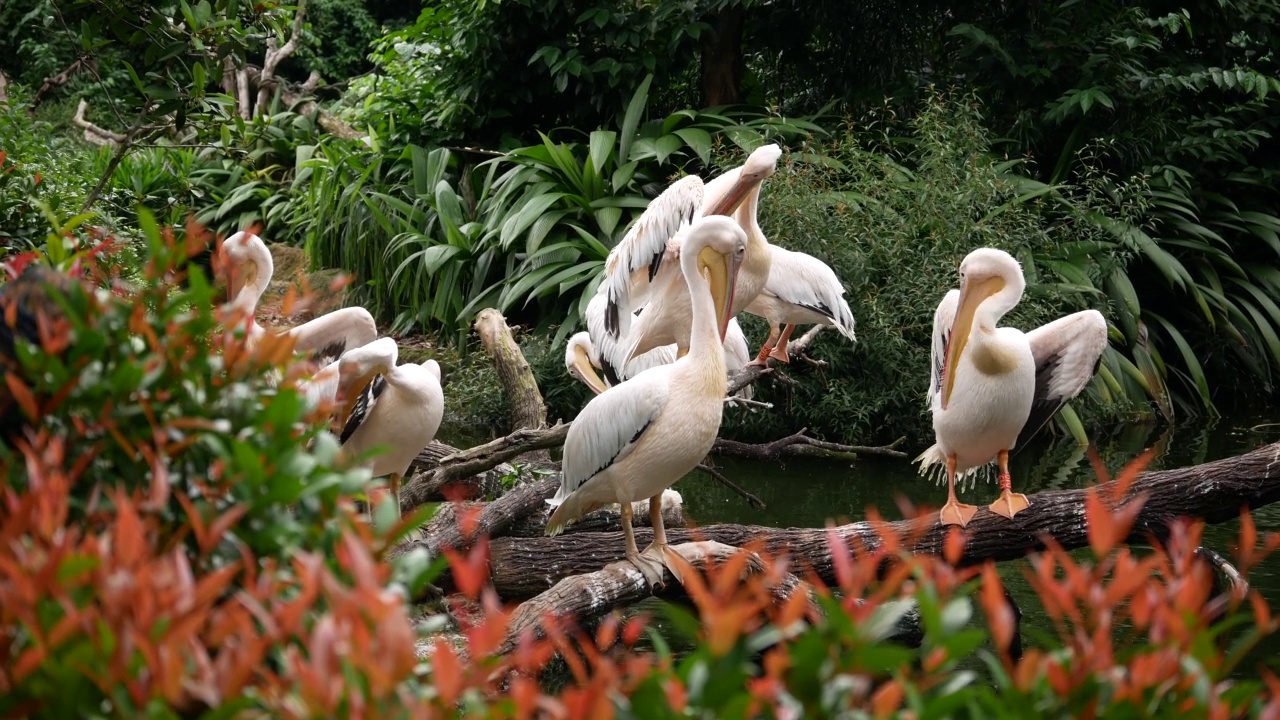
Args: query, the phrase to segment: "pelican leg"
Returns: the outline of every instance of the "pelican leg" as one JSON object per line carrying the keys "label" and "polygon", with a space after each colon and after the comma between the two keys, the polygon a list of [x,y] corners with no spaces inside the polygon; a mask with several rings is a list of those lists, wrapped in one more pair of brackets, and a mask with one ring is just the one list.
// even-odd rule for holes
{"label": "pelican leg", "polygon": [[770,334],[755,359],[748,363],[748,366],[754,365],[763,366],[767,366],[767,360],[771,353],[780,335],[780,326],[771,326]]}
{"label": "pelican leg", "polygon": [[633,510],[630,502],[621,502],[620,506],[621,518],[626,545],[625,556],[627,560],[641,572],[650,587],[662,585],[662,576],[663,570],[661,564],[650,557],[641,553],[637,547],[632,526]]}
{"label": "pelican leg", "polygon": [[402,476],[397,473],[391,473],[389,481],[390,490],[395,507],[396,517],[401,517],[401,508],[400,493],[402,481]]}
{"label": "pelican leg", "polygon": [[946,463],[946,471],[948,483],[948,500],[941,509],[939,515],[941,525],[958,525],[964,528],[977,512],[977,506],[959,503],[955,491],[956,463],[955,455],[948,455]]}
{"label": "pelican leg", "polygon": [[682,556],[673,561],[673,557],[678,555],[668,544],[665,532],[665,528],[662,518],[662,493],[649,498],[649,512],[651,525],[654,533],[654,540],[642,553],[670,572],[678,582],[683,583],[682,563],[687,562]]}
{"label": "pelican leg", "polygon": [[789,363],[789,356],[786,349],[790,338],[796,326],[793,324],[787,324],[775,344],[769,356],[785,364]]}
{"label": "pelican leg", "polygon": [[1024,494],[1011,492],[1011,478],[1008,468],[1008,461],[1009,455],[1008,450],[1001,450],[998,455],[999,469],[999,480],[1001,491],[1000,497],[988,507],[991,511],[1011,519],[1019,512],[1029,507],[1029,500]]}

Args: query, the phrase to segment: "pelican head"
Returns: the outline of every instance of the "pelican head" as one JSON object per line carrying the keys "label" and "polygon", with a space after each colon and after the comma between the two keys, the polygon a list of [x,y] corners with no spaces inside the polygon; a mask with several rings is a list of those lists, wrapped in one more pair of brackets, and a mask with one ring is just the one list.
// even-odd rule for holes
{"label": "pelican head", "polygon": [[590,360],[593,347],[588,332],[584,331],[575,334],[570,338],[566,347],[565,361],[566,367],[570,375],[589,387],[593,393],[598,395],[608,389],[595,370],[594,363]]}
{"label": "pelican head", "polygon": [[396,365],[398,354],[398,347],[394,339],[384,337],[358,348],[346,351],[338,361],[339,383],[344,401],[343,412],[339,417],[344,421],[350,414],[362,391],[378,374],[387,372]]}
{"label": "pelican head", "polygon": [[732,314],[732,299],[735,292],[739,269],[746,253],[747,237],[742,228],[731,218],[721,215],[703,217],[689,228],[682,250],[682,260],[686,253],[696,258],[696,271],[708,280],[713,301],[720,339],[724,340]]}
{"label": "pelican head", "polygon": [[255,234],[241,231],[223,241],[222,250],[227,261],[227,288],[230,301],[235,302],[246,287],[255,286],[261,279],[271,277],[274,270],[273,259],[264,241]]}
{"label": "pelican head", "polygon": [[753,151],[742,166],[729,172],[737,173],[730,188],[719,201],[707,211],[705,215],[730,215],[739,207],[750,193],[758,188],[762,182],[776,171],[777,162],[783,152],[778,145],[773,143],[759,147]]}
{"label": "pelican head", "polygon": [[980,248],[968,254],[959,266],[960,292],[956,314],[950,331],[944,368],[944,384],[941,407],[947,407],[955,382],[955,370],[965,347],[969,342],[978,310],[990,298],[1001,296],[1005,301],[981,319],[978,330],[986,332],[994,331],[994,322],[1017,303],[1025,287],[1025,282],[1019,262],[1005,251],[992,248]]}

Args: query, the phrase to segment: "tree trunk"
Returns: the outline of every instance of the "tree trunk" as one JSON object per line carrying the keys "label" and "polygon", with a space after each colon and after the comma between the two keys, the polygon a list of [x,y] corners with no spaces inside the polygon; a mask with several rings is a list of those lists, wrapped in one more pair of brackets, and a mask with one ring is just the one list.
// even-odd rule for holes
{"label": "tree trunk", "polygon": [[501,313],[492,308],[486,308],[479,313],[475,322],[475,328],[486,351],[492,360],[498,373],[500,381],[511,405],[511,430],[546,428],[546,410],[539,390],[531,372]]}
{"label": "tree trunk", "polygon": [[745,13],[741,4],[728,5],[711,19],[711,30],[702,35],[700,83],[703,108],[740,103],[745,66],[742,51],[742,44]]}

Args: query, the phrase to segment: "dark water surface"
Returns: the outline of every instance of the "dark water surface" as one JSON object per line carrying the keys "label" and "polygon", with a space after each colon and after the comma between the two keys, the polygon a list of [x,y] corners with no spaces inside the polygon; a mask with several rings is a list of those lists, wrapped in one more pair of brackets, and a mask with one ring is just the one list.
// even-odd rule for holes
{"label": "dark water surface", "polygon": [[[853,462],[800,458],[775,464],[716,457],[717,466],[726,476],[767,503],[766,510],[757,511],[732,492],[702,475],[688,476],[674,487],[683,495],[687,517],[699,524],[726,522],[783,527],[823,527],[829,519],[839,523],[864,519],[866,506],[876,507],[885,519],[901,519],[898,498],[937,507],[946,500],[945,486],[919,476],[910,460],[870,458]],[[1170,469],[1240,454],[1280,438],[1280,425],[1274,412],[1238,414],[1211,424],[1158,432],[1151,426],[1133,425],[1107,437],[1094,438],[1095,446],[1112,474],[1150,446],[1158,449],[1150,469]],[[1085,488],[1097,482],[1086,451],[1069,438],[1056,442],[1046,440],[1030,446],[1011,460],[1014,489],[1029,494],[1043,490]],[[1001,577],[1023,612],[1024,643],[1032,640],[1026,631],[1035,626],[1049,629],[1049,621],[1023,574],[1029,563],[1023,559],[1000,564]],[[1280,555],[1274,555],[1252,570],[1249,579],[1275,611],[1280,610]],[[1238,520],[1204,528],[1203,545],[1233,560],[1240,524]],[[996,483],[980,483],[959,493],[962,502],[987,505],[999,495]],[[1259,533],[1280,530],[1280,503],[1253,512]],[[1258,661],[1280,658],[1280,637],[1273,637],[1253,654]],[[924,448],[903,448],[912,458]],[[1076,554],[1080,560],[1091,556],[1087,549]],[[1241,674],[1253,674],[1255,669],[1242,667]]]}

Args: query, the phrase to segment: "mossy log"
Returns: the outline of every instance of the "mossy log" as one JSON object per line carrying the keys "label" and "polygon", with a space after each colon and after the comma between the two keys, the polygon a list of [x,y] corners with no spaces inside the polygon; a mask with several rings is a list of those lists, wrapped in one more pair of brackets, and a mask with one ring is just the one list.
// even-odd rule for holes
{"label": "mossy log", "polygon": [[546,428],[546,409],[539,389],[530,368],[503,317],[496,309],[486,308],[478,314],[474,326],[483,346],[493,362],[503,388],[511,407],[511,426],[513,430]]}

